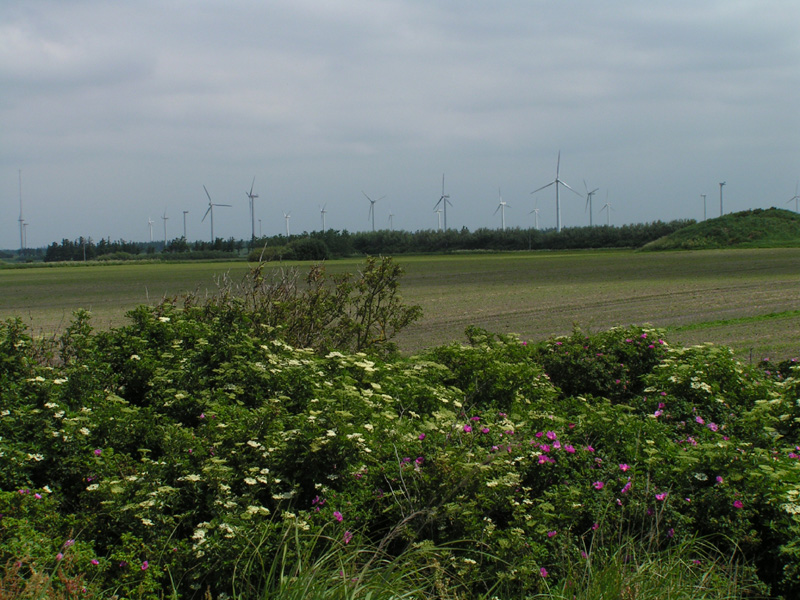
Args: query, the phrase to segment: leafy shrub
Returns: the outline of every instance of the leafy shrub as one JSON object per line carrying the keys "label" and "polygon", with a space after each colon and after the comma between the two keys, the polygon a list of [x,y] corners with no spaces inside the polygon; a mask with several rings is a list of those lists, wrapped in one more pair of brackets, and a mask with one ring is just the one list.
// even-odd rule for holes
{"label": "leafy shrub", "polygon": [[[369,584],[370,565],[385,564],[387,581],[407,563],[411,579],[394,579],[395,591],[407,585],[434,597],[529,597],[576,580],[585,564],[597,564],[596,576],[609,577],[625,554],[634,572],[654,557],[730,561],[712,573],[755,572],[774,597],[800,594],[800,446],[793,423],[797,381],[737,364],[726,350],[710,346],[672,349],[654,329],[633,327],[530,344],[471,328],[467,344],[434,348],[412,358],[389,355],[371,341],[412,315],[395,294],[398,272],[388,260],[368,262],[359,280],[329,282],[314,268],[304,288],[290,277],[269,284],[258,269],[239,289],[231,285],[205,304],[192,296],[134,310],[126,326],[106,332],[93,332],[87,313],[79,314],[48,356],[33,344],[18,320],[0,326],[0,562],[10,565],[3,586],[65,594],[68,581],[99,597],[186,598],[287,594],[315,568],[327,579],[337,563],[355,587]],[[348,329],[351,320],[361,324],[341,339],[328,329]]]}

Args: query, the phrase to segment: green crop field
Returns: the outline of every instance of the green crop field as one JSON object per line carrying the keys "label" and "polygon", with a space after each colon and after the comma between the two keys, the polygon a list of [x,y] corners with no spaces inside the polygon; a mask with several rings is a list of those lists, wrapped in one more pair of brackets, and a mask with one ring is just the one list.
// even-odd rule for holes
{"label": "green crop field", "polygon": [[[422,305],[425,317],[399,336],[400,347],[407,351],[463,339],[465,326],[476,325],[498,333],[517,333],[524,339],[537,340],[570,332],[575,324],[590,333],[619,325],[648,323],[666,329],[670,342],[685,345],[708,342],[731,346],[742,359],[779,359],[800,356],[800,248],[777,248],[675,252],[589,251],[451,255],[397,258],[406,271],[400,290],[406,302]],[[136,264],[51,267],[0,270],[0,318],[21,316],[33,332],[52,333],[65,325],[76,308],[91,309],[97,328],[123,325],[127,309],[186,291],[213,292],[220,276],[238,280],[249,267],[244,263],[140,263]],[[326,269],[332,273],[358,270],[359,259],[329,262]]]}

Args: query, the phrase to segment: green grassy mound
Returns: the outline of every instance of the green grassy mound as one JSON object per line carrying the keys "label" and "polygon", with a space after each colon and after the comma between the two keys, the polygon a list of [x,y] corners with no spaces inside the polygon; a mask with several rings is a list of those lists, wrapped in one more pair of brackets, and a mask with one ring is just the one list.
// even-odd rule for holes
{"label": "green grassy mound", "polygon": [[673,233],[645,245],[643,250],[677,250],[714,249],[736,247],[793,247],[800,246],[800,215],[791,211],[774,208],[767,209],[756,209],[738,212],[697,223],[678,230]]}

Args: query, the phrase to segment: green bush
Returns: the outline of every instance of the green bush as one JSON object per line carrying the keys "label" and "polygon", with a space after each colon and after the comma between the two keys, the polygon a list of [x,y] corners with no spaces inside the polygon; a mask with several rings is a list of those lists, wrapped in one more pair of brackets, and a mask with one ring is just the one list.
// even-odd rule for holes
{"label": "green bush", "polygon": [[[82,312],[49,353],[32,343],[19,320],[0,326],[0,561],[11,566],[2,584],[19,590],[35,584],[66,595],[65,580],[99,597],[187,598],[289,594],[289,584],[317,585],[306,566],[313,565],[328,582],[336,564],[365,586],[373,564],[382,564],[398,595],[406,585],[432,597],[525,597],[567,589],[588,571],[613,591],[612,573],[625,555],[634,573],[619,585],[642,586],[636,575],[696,560],[722,562],[694,582],[720,578],[720,590],[741,573],[747,590],[767,589],[773,597],[794,598],[800,593],[800,458],[794,416],[798,390],[793,369],[788,377],[737,364],[726,350],[710,346],[671,348],[656,330],[633,327],[530,344],[471,328],[467,344],[434,348],[411,358],[389,354],[366,343],[383,335],[374,318],[389,331],[410,315],[395,295],[398,272],[390,262],[372,259],[360,278],[322,286],[323,274],[314,268],[304,288],[284,279],[268,284],[259,269],[238,289],[231,285],[206,304],[191,297],[136,309],[125,327],[96,333]],[[329,310],[328,302],[350,307],[323,325],[302,321]],[[339,347],[329,330],[351,322],[360,323]],[[273,323],[272,303],[293,307]],[[322,340],[308,345],[302,331],[313,331]],[[691,564],[675,577],[695,574]]]}

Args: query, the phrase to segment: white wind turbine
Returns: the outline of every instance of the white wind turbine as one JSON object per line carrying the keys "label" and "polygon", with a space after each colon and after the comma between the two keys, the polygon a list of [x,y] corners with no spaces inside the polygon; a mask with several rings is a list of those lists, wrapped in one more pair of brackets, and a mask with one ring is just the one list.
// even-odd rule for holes
{"label": "white wind turbine", "polygon": [[787,201],[787,204],[795,200],[796,206],[795,212],[797,213],[800,212],[800,205],[799,207],[800,200],[800,196],[798,193],[798,185],[800,185],[800,184],[796,184],[796,186],[795,195]]}
{"label": "white wind turbine", "polygon": [[499,187],[498,189],[499,199],[499,203],[494,213],[495,215],[500,210],[501,216],[502,231],[506,230],[504,211],[507,206],[510,207],[502,198],[501,191]]}
{"label": "white wind turbine", "polygon": [[608,194],[607,192],[606,202],[599,212],[606,210],[607,214],[607,221],[606,225],[610,227],[610,214],[613,209],[612,205],[608,200]]}
{"label": "white wind turbine", "polygon": [[390,226],[390,231],[393,231],[393,219],[394,215],[391,211],[391,207],[390,209],[390,213],[388,218],[389,228]]}
{"label": "white wind turbine", "polygon": [[[445,176],[443,173],[442,182],[442,192],[440,197],[434,207],[434,212],[441,205],[443,210],[444,222],[444,230],[447,231],[447,218],[446,209],[448,204],[452,207],[452,203],[449,201],[450,196],[445,194],[444,187],[444,180]],[[441,230],[441,225],[439,229]]]}
{"label": "white wind turbine", "polygon": [[149,237],[151,243],[153,240],[153,227],[154,221],[149,217],[148,217]]}
{"label": "white wind turbine", "polygon": [[372,227],[372,231],[375,232],[375,216],[374,205],[386,196],[382,196],[376,200],[371,199],[362,189],[362,194],[367,198],[370,203],[369,211],[368,216],[368,220],[371,219]]}
{"label": "white wind turbine", "polygon": [[217,204],[213,203],[209,193],[205,185],[202,185],[204,189],[209,201],[208,208],[201,222],[203,222],[210,213],[210,221],[211,243],[213,244],[215,240],[214,235],[214,224],[213,209],[215,206],[224,207],[232,207],[228,204]]}
{"label": "white wind turbine", "polygon": [[246,194],[249,199],[249,204],[251,220],[251,240],[255,238],[255,227],[254,204],[254,199],[258,198],[258,195],[253,193],[255,175],[251,184],[251,188],[249,192],[246,192]]}
{"label": "white wind turbine", "polygon": [[589,222],[590,227],[593,226],[592,214],[592,198],[595,193],[600,189],[596,188],[590,191],[589,190],[585,180],[584,181],[584,185],[587,191],[585,213],[588,209],[590,220],[590,224]]}
{"label": "white wind turbine", "polygon": [[556,177],[553,181],[531,192],[532,195],[552,185],[555,185],[556,197],[557,221],[557,232],[561,232],[561,210],[559,194],[559,185],[563,185],[574,193],[580,196],[580,194],[559,178],[560,166],[560,150],[558,154]]}
{"label": "white wind turbine", "polygon": [[320,207],[320,211],[322,224],[322,232],[324,235],[324,233],[326,229],[325,220],[325,216],[327,212],[326,209],[326,205],[328,204],[325,204]]}
{"label": "white wind turbine", "polygon": [[286,228],[286,233],[287,239],[290,235],[289,224],[289,220],[291,216],[291,213],[289,213],[283,212]]}
{"label": "white wind turbine", "polygon": [[165,210],[161,218],[162,218],[164,227],[164,241],[165,247],[166,249],[167,239],[167,221],[169,218],[166,214],[166,208]]}

